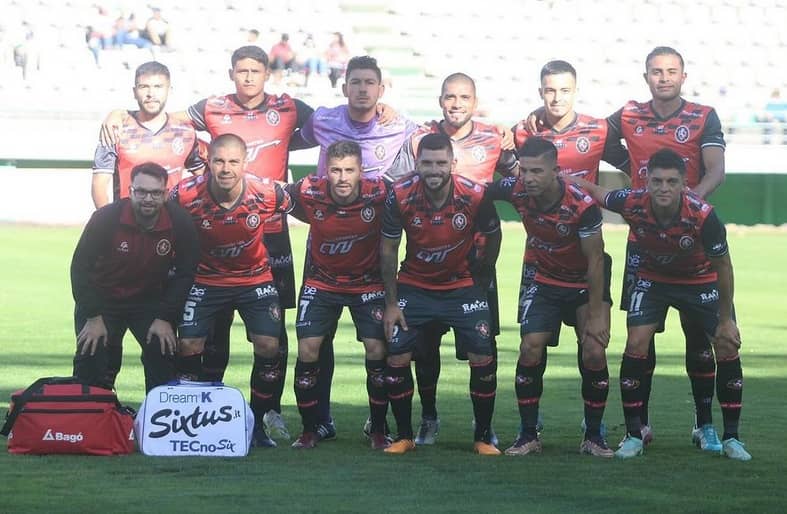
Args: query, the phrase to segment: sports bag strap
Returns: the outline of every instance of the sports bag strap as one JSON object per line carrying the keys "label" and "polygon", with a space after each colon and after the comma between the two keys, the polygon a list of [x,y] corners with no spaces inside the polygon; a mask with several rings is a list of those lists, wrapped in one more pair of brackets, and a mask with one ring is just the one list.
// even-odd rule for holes
{"label": "sports bag strap", "polygon": [[14,402],[14,408],[7,413],[6,420],[3,426],[0,430],[0,434],[7,437],[11,430],[13,425],[24,406],[34,394],[42,389],[44,385],[57,384],[63,384],[84,383],[76,377],[44,377],[37,380],[22,392]]}

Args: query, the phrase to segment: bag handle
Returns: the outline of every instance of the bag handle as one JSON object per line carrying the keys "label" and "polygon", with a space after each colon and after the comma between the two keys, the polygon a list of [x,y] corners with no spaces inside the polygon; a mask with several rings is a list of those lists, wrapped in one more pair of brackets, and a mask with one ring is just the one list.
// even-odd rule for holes
{"label": "bag handle", "polygon": [[44,377],[38,379],[22,392],[14,403],[13,409],[8,411],[5,422],[0,430],[0,434],[7,437],[11,430],[14,423],[25,405],[35,393],[41,391],[44,385],[61,384],[79,384],[83,385],[83,392],[87,393],[90,386],[78,378],[73,377]]}

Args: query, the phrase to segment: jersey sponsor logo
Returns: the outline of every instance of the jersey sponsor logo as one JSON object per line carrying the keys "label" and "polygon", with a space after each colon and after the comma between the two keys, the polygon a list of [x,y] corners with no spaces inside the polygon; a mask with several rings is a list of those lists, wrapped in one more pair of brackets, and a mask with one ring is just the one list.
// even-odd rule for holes
{"label": "jersey sponsor logo", "polygon": [[124,253],[128,253],[130,249],[129,244],[127,241],[122,241],[119,245],[117,249],[119,252]]}
{"label": "jersey sponsor logo", "polygon": [[476,323],[475,328],[476,332],[484,339],[489,338],[491,331],[488,322],[482,320]]}
{"label": "jersey sponsor logo", "polygon": [[256,112],[250,110],[245,112],[245,119],[248,121],[253,121],[257,119]]}
{"label": "jersey sponsor logo", "polygon": [[252,213],[247,216],[246,220],[246,224],[249,228],[254,229],[256,229],[259,225],[261,220],[259,215],[255,213]]}
{"label": "jersey sponsor logo", "polygon": [[156,245],[156,253],[160,256],[164,256],[170,253],[172,246],[171,242],[165,238],[158,241]]}
{"label": "jersey sponsor logo", "polygon": [[313,213],[314,218],[319,221],[323,221],[325,218],[324,210],[323,212],[321,209],[315,209]]}
{"label": "jersey sponsor logo", "polygon": [[634,135],[638,136],[642,136],[644,134],[645,130],[643,126],[639,125],[637,125],[634,130]]}
{"label": "jersey sponsor logo", "polygon": [[487,301],[481,300],[476,300],[475,302],[462,304],[464,314],[467,314],[479,311],[488,311],[489,309]]}
{"label": "jersey sponsor logo", "polygon": [[422,222],[419,216],[414,216],[411,222],[411,225],[416,227],[420,227],[422,224]]}
{"label": "jersey sponsor logo", "polygon": [[309,296],[313,296],[317,294],[318,290],[316,287],[310,286],[303,286],[302,293],[304,295]]}
{"label": "jersey sponsor logo", "polygon": [[582,136],[577,139],[576,143],[576,147],[577,151],[583,154],[587,153],[590,148],[590,140],[586,137]]}
{"label": "jersey sponsor logo", "polygon": [[719,291],[716,289],[714,289],[709,292],[705,293],[699,293],[700,302],[703,304],[711,303],[719,301],[720,297]]}
{"label": "jersey sponsor logo", "polygon": [[464,230],[467,226],[467,217],[462,213],[456,213],[452,219],[452,225],[456,231],[460,231]]}
{"label": "jersey sponsor logo", "polygon": [[365,293],[361,294],[361,299],[362,303],[367,303],[371,301],[384,298],[384,291],[373,291],[375,292]]}
{"label": "jersey sponsor logo", "polygon": [[567,225],[562,223],[558,223],[555,228],[557,232],[561,237],[565,237],[569,235],[571,231],[570,227]]}
{"label": "jersey sponsor logo", "polygon": [[269,110],[266,114],[266,120],[268,124],[272,126],[276,126],[279,125],[281,119],[280,116],[279,112],[275,110]]}
{"label": "jersey sponsor logo", "polygon": [[222,221],[222,225],[233,225],[237,224],[237,221],[235,217],[231,215],[227,215]]}
{"label": "jersey sponsor logo", "polygon": [[688,141],[690,137],[690,132],[689,128],[685,125],[681,125],[676,128],[675,133],[675,140],[679,143],[684,143]]}
{"label": "jersey sponsor logo", "polygon": [[76,434],[72,434],[56,431],[52,431],[54,429],[48,428],[42,438],[42,440],[47,441],[61,441],[70,443],[75,444],[80,442],[84,440],[82,432]]}
{"label": "jersey sponsor logo", "polygon": [[642,279],[641,278],[637,280],[637,285],[635,286],[639,289],[645,290],[649,289],[652,285],[652,282],[648,280]]}
{"label": "jersey sponsor logo", "polygon": [[443,225],[443,218],[441,214],[438,214],[433,217],[431,221],[431,225],[436,226]]}
{"label": "jersey sponsor logo", "polygon": [[408,302],[406,298],[399,298],[397,302],[398,307],[401,309],[405,309],[407,305]]}
{"label": "jersey sponsor logo", "polygon": [[684,250],[688,250],[694,247],[694,239],[689,236],[685,235],[680,238],[679,243],[680,248]]}
{"label": "jersey sponsor logo", "polygon": [[371,222],[375,219],[376,213],[375,215],[375,210],[371,207],[368,206],[361,209],[360,214],[361,220],[367,223]]}
{"label": "jersey sponsor logo", "polygon": [[269,284],[264,287],[259,287],[255,288],[255,292],[258,299],[259,299],[271,296],[278,296],[278,292],[273,285]]}
{"label": "jersey sponsor logo", "polygon": [[269,263],[272,268],[282,268],[290,266],[292,263],[292,254],[288,254],[286,255],[279,255],[273,256],[272,254],[269,258]]}
{"label": "jersey sponsor logo", "polygon": [[261,151],[269,147],[273,147],[278,146],[281,142],[281,140],[278,139],[270,141],[254,141],[247,144],[247,162],[254,162],[260,155]]}
{"label": "jersey sponsor logo", "polygon": [[242,252],[246,248],[250,246],[254,243],[255,239],[250,239],[250,240],[217,247],[210,250],[209,253],[212,257],[223,258],[237,258]]}
{"label": "jersey sponsor logo", "polygon": [[385,145],[379,144],[374,148],[374,153],[375,157],[379,160],[383,160],[385,158],[386,154],[386,150],[384,146]]}
{"label": "jersey sponsor logo", "polygon": [[346,239],[335,241],[328,241],[321,244],[319,248],[319,252],[324,255],[344,255],[349,253],[352,249],[355,243],[364,240],[370,236],[369,234],[358,236],[352,236]]}
{"label": "jersey sponsor logo", "polygon": [[463,240],[453,246],[443,247],[439,247],[435,249],[422,249],[415,253],[415,257],[423,262],[437,264],[444,262],[450,252],[451,252],[463,244],[465,240]]}
{"label": "jersey sponsor logo", "polygon": [[483,146],[477,145],[472,148],[471,153],[472,157],[474,158],[476,162],[481,163],[485,161],[487,157],[486,149]]}

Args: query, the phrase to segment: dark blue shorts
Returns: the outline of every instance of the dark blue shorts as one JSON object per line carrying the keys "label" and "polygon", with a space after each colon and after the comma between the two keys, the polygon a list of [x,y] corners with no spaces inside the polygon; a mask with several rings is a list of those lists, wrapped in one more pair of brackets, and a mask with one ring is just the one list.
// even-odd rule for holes
{"label": "dark blue shorts", "polygon": [[321,336],[325,336],[334,329],[344,307],[349,308],[356,330],[356,336],[359,341],[363,339],[374,339],[385,341],[385,336],[382,322],[384,309],[384,293],[382,289],[362,294],[352,293],[347,294],[324,291],[314,287],[304,285],[301,290],[298,305],[298,314],[295,325],[298,339]]}
{"label": "dark blue shorts", "polygon": [[522,309],[522,319],[520,327],[520,336],[528,333],[547,332],[554,333],[559,332],[562,322],[575,327],[576,323],[576,310],[583,305],[587,304],[589,295],[587,288],[569,288],[535,282],[525,292]]}
{"label": "dark blue shorts", "polygon": [[413,351],[421,329],[430,322],[437,322],[454,329],[457,352],[492,355],[492,332],[489,315],[489,307],[485,292],[475,286],[443,291],[431,290],[399,284],[399,303],[408,325],[409,331],[397,329],[389,345],[389,354],[403,354]]}
{"label": "dark blue shorts", "polygon": [[719,314],[719,294],[718,287],[716,282],[692,285],[674,284],[659,282],[638,278],[629,298],[627,320],[627,326],[657,325],[663,327],[668,308],[673,307],[702,325],[705,332],[710,336],[714,335],[718,324]]}
{"label": "dark blue shorts", "polygon": [[282,313],[277,289],[271,281],[251,286],[209,286],[196,283],[192,286],[185,304],[183,317],[178,328],[180,338],[199,338],[208,336],[213,325],[216,315],[228,308],[238,311],[244,322],[248,334],[279,337],[281,332]]}

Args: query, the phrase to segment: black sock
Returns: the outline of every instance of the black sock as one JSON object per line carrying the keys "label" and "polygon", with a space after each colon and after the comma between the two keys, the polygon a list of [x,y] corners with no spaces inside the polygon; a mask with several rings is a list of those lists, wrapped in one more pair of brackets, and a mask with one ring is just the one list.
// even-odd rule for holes
{"label": "black sock", "polygon": [[645,425],[649,424],[649,401],[652,390],[652,384],[656,363],[655,340],[655,336],[650,340],[647,358],[640,386],[642,393],[642,405],[640,415],[641,424]]}
{"label": "black sock", "polygon": [[321,374],[319,388],[319,396],[318,413],[319,423],[328,423],[331,419],[331,411],[330,407],[332,383],[334,372],[335,363],[334,352],[334,341],[336,330],[336,324],[327,333],[320,347],[318,362],[321,370]]}
{"label": "black sock", "polygon": [[188,380],[202,380],[202,353],[198,354],[189,355],[183,356],[179,354],[176,358],[176,368],[178,377]]}
{"label": "black sock", "polygon": [[597,370],[590,369],[583,365],[582,368],[582,393],[584,404],[584,413],[586,425],[585,437],[600,437],[600,427],[606,405],[609,389],[609,373],[607,367]]}
{"label": "black sock", "polygon": [[712,423],[712,406],[716,377],[716,366],[713,351],[707,338],[702,334],[702,340],[687,341],[686,357],[685,361],[687,374],[690,380],[695,406],[697,428]]}
{"label": "black sock", "polygon": [[[429,340],[424,340],[422,350],[418,354],[415,364],[415,372],[420,400],[422,409],[422,418],[437,419],[436,400],[436,393],[441,367],[439,348],[440,338],[439,334],[437,341]],[[424,337],[432,335],[427,332]]]}
{"label": "black sock", "polygon": [[518,361],[516,369],[515,384],[515,389],[518,402],[518,407],[522,424],[523,433],[533,438],[537,437],[537,430],[538,414],[540,398],[543,392],[543,379],[544,367],[539,363],[533,366],[527,366]]}
{"label": "black sock", "polygon": [[281,401],[285,385],[285,381],[288,361],[288,339],[285,322],[286,309],[281,309],[281,329],[279,339],[279,366],[281,373],[281,380],[277,382],[272,398],[273,402],[273,409],[277,412],[281,413]]}
{"label": "black sock", "polygon": [[275,396],[281,388],[281,384],[284,380],[284,375],[281,366],[280,355],[270,358],[263,357],[255,353],[253,366],[250,379],[251,391],[250,405],[257,421],[261,422],[264,414],[270,410],[274,410],[277,403]]}
{"label": "black sock", "polygon": [[639,356],[634,356],[624,353],[620,370],[620,383],[621,395],[627,432],[634,437],[642,439],[641,430],[642,422],[640,417],[643,401],[643,391],[642,384],[648,362],[646,358]]}
{"label": "black sock", "polygon": [[392,410],[397,423],[398,435],[399,439],[413,439],[412,420],[412,400],[414,386],[412,372],[409,363],[405,366],[400,366],[396,367],[389,365],[386,368],[385,376],[387,393]]}
{"label": "black sock", "polygon": [[367,359],[365,362],[367,378],[366,383],[370,411],[371,427],[372,433],[384,433],[386,417],[389,403],[384,381],[385,364],[385,360],[371,360]]}
{"label": "black sock", "polygon": [[739,354],[732,359],[717,361],[717,379],[716,383],[718,400],[721,406],[724,428],[723,440],[734,438],[738,439],[739,422],[742,405],[743,377],[741,364]]}
{"label": "black sock", "polygon": [[304,432],[314,432],[318,419],[319,384],[320,380],[320,371],[319,364],[315,362],[304,362],[296,359],[294,386],[294,390],[297,404],[302,420]]}
{"label": "black sock", "polygon": [[218,382],[222,382],[229,360],[230,335],[234,311],[229,309],[217,313],[215,318],[213,327],[206,342],[202,358],[202,379],[207,381]]}
{"label": "black sock", "polygon": [[492,419],[495,401],[497,382],[496,374],[497,368],[497,364],[494,358],[490,356],[488,360],[485,360],[479,363],[470,363],[470,379],[469,386],[475,420],[475,426],[474,441],[488,441],[488,434]]}

